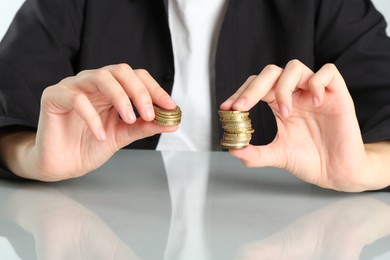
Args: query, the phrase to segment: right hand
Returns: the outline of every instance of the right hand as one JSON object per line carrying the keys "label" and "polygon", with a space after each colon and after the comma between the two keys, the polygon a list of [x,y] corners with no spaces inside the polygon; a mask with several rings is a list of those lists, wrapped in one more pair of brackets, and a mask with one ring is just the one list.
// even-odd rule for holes
{"label": "right hand", "polygon": [[[115,152],[134,141],[159,133],[176,131],[177,127],[164,127],[153,123],[154,115],[153,103],[167,109],[172,109],[177,106],[170,97],[151,76],[146,70],[134,70],[126,64],[120,64],[103,67],[99,69],[82,71],[75,76],[66,78],[57,84],[46,88],[42,95],[40,117],[35,142],[32,148],[31,158],[34,163],[33,169],[35,176],[31,178],[47,181],[54,181],[81,176],[99,167],[111,157]],[[135,116],[133,104],[140,115],[139,119]]]}

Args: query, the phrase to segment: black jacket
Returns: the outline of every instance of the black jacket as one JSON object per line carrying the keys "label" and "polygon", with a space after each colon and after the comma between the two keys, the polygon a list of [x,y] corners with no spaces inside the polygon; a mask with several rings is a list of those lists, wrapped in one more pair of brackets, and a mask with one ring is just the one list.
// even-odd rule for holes
{"label": "black jacket", "polygon": [[[282,67],[291,59],[298,59],[315,71],[326,63],[335,63],[345,79],[355,103],[358,118],[365,143],[390,139],[390,39],[385,35],[386,24],[383,17],[368,0],[230,0],[219,37],[216,60],[216,99],[218,105],[233,93],[251,75],[259,73],[266,64],[275,64]],[[174,76],[173,55],[165,1],[153,0],[27,0],[17,14],[9,30],[0,44],[0,127],[10,125],[20,125],[36,128],[38,120],[40,97],[44,88],[80,71],[118,63],[127,63],[134,68],[145,68],[170,93]],[[252,123],[255,130],[251,144],[264,144],[272,141],[276,133],[275,119],[267,104],[261,103],[251,110]],[[151,149],[156,147],[158,135],[132,143],[129,147]]]}

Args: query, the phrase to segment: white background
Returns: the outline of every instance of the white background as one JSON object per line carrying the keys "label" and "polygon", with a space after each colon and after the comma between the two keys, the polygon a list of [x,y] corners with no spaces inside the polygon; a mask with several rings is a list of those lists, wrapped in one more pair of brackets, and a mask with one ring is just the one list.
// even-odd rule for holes
{"label": "white background", "polygon": [[390,21],[390,1],[388,0],[372,0],[372,1],[379,11],[384,15],[386,20],[388,24],[387,29],[387,33],[390,37],[390,25],[389,27]]}
{"label": "white background", "polygon": [[21,5],[24,1],[25,0],[0,0],[0,38],[2,38],[6,31],[13,17],[17,10]]}
{"label": "white background", "polygon": [[[2,38],[8,27],[15,13],[20,6],[24,1],[25,0],[0,0],[0,38]],[[390,1],[388,0],[373,0],[374,3],[379,10],[383,13],[386,18],[389,24],[390,22]],[[390,35],[390,26],[388,26],[387,29],[387,34]]]}

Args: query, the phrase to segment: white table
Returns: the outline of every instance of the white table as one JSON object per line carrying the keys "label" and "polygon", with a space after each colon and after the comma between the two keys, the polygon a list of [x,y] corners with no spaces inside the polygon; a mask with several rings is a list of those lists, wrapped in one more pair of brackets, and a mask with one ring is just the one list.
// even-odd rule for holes
{"label": "white table", "polygon": [[390,259],[390,192],[374,192],[350,194],[321,189],[303,182],[284,171],[272,168],[246,169],[241,163],[226,152],[194,152],[164,153],[165,159],[170,158],[170,164],[164,165],[161,152],[123,150],[118,153],[103,167],[81,178],[55,183],[47,183],[0,180],[0,259],[43,259],[47,260],[66,259],[195,259],[200,260],[219,259]]}

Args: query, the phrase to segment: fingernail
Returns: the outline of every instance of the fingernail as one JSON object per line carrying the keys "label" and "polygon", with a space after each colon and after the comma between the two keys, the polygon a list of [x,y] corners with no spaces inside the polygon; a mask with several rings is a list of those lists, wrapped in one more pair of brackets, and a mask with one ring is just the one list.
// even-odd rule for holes
{"label": "fingernail", "polygon": [[223,108],[230,107],[232,103],[232,101],[230,98],[226,100],[220,105],[220,108]]}
{"label": "fingernail", "polygon": [[176,106],[175,102],[173,101],[171,97],[170,98],[169,96],[165,98],[164,101],[167,105],[173,108]]}
{"label": "fingernail", "polygon": [[320,105],[320,102],[318,97],[314,96],[313,95],[312,101],[314,106],[316,107]]}
{"label": "fingernail", "polygon": [[282,106],[281,104],[279,108],[280,112],[280,113],[283,118],[287,118],[289,114],[289,110],[288,110],[287,106],[282,104]]}
{"label": "fingernail", "polygon": [[128,109],[127,112],[127,117],[129,121],[130,122],[134,122],[136,120],[135,115],[132,109]]}
{"label": "fingernail", "polygon": [[154,110],[152,106],[153,105],[147,105],[144,110],[145,114],[147,118],[145,119],[150,120],[154,119]]}

